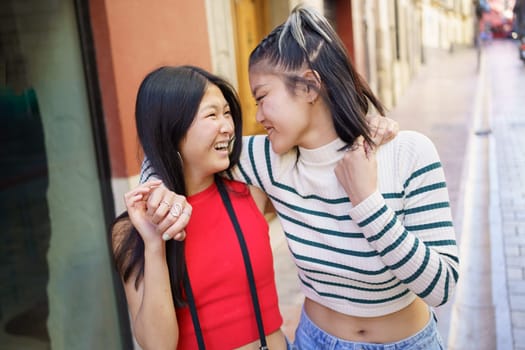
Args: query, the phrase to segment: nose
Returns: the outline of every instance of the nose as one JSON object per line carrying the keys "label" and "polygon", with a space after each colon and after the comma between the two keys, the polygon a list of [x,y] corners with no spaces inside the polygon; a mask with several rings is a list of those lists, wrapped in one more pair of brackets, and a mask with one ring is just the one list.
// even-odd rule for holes
{"label": "nose", "polygon": [[234,131],[234,125],[233,120],[232,118],[228,118],[223,116],[222,121],[220,128],[220,132],[223,133],[227,133],[232,134]]}
{"label": "nose", "polygon": [[264,120],[264,116],[262,112],[261,113],[261,108],[257,107],[256,109],[255,118],[258,123],[262,123]]}

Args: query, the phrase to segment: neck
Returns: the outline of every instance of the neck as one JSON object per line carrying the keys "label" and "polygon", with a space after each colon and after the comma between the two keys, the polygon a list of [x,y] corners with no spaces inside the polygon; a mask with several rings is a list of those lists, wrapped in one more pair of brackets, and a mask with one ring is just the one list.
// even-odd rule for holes
{"label": "neck", "polygon": [[190,196],[198,193],[201,192],[210,186],[214,181],[214,177],[215,176],[211,175],[210,176],[199,178],[195,176],[185,176],[185,182],[187,191],[187,195]]}
{"label": "neck", "polygon": [[318,99],[311,108],[311,116],[308,131],[304,136],[299,146],[308,149],[315,149],[334,141],[338,136],[335,130],[330,110],[326,104],[320,99]]}

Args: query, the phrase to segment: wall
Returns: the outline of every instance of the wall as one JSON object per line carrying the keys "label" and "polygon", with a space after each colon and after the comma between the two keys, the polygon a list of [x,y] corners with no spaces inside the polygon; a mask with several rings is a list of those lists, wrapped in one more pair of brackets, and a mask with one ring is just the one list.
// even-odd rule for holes
{"label": "wall", "polygon": [[134,106],[138,86],[146,74],[155,68],[164,65],[194,64],[210,71],[212,66],[205,5],[204,1],[160,0],[153,2],[118,0],[90,0],[91,16],[104,111],[108,133],[108,139],[110,150],[114,194],[117,214],[123,210],[122,194],[132,185],[136,184],[142,158],[137,141],[134,119]]}

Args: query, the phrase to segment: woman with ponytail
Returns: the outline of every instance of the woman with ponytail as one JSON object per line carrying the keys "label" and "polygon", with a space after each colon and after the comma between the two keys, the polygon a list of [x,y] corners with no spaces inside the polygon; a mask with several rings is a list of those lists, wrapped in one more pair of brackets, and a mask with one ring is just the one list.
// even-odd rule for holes
{"label": "woman with ponytail", "polygon": [[234,170],[233,177],[263,189],[271,199],[279,216],[297,267],[302,289],[306,297],[294,344],[300,349],[443,349],[432,308],[444,304],[450,299],[458,278],[458,254],[444,174],[436,149],[427,137],[412,131],[402,131],[390,142],[378,147],[365,118],[372,107],[383,116],[384,108],[354,68],[340,39],[325,18],[307,7],[296,7],[283,25],[279,26],[253,50],[249,61],[250,83],[258,107],[256,118],[268,131],[268,137],[254,137],[246,142],[246,155]]}

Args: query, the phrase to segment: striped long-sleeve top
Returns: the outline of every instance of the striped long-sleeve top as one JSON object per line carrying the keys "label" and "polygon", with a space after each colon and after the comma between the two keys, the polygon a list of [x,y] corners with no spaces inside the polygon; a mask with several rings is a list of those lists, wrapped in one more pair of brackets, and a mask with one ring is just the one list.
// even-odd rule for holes
{"label": "striped long-sleeve top", "polygon": [[245,137],[240,164],[230,174],[233,178],[261,188],[270,198],[280,219],[292,255],[297,267],[302,290],[307,297],[327,307],[344,314],[366,317],[380,316],[397,311],[408,305],[418,296],[431,306],[443,305],[451,296],[458,279],[458,254],[445,179],[438,154],[432,142],[424,135],[411,131],[401,131],[394,140],[378,148],[376,155],[378,167],[378,191],[354,207],[335,176],[334,168],[343,155],[340,150],[345,144],[340,138],[317,149],[298,148],[282,155],[274,153],[267,138],[261,135]]}

